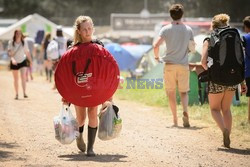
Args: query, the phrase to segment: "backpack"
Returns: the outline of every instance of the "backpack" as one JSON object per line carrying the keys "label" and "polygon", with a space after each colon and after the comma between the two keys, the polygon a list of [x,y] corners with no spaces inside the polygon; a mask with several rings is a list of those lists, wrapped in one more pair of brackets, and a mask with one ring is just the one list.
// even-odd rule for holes
{"label": "backpack", "polygon": [[208,69],[209,81],[213,81],[212,82],[220,85],[229,86],[236,85],[240,83],[244,80],[244,55],[243,51],[241,38],[237,29],[229,27],[225,27],[227,28],[223,28],[215,29],[211,34],[211,36],[209,41],[208,54]]}
{"label": "backpack", "polygon": [[49,58],[53,60],[54,60],[59,58],[59,49],[58,42],[55,40],[53,40],[50,42],[49,43],[46,50],[47,56]]}

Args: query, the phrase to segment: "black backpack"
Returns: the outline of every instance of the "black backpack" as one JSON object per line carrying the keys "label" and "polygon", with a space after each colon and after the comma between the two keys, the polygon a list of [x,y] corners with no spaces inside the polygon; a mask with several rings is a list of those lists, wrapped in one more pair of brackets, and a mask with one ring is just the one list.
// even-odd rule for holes
{"label": "black backpack", "polygon": [[240,83],[244,80],[244,56],[241,38],[237,29],[229,27],[225,27],[227,28],[223,28],[215,29],[211,34],[211,36],[209,41],[208,54],[208,70],[209,80],[215,83],[220,85],[229,86],[236,85]]}

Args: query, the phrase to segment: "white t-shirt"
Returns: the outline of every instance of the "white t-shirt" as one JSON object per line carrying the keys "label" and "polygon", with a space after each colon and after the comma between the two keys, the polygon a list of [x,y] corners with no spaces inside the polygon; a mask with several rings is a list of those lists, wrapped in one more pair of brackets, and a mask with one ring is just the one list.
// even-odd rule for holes
{"label": "white t-shirt", "polygon": [[59,52],[60,57],[61,56],[66,52],[67,48],[67,39],[64,37],[56,37],[55,39],[58,43],[59,50],[58,48]]}
{"label": "white t-shirt", "polygon": [[23,46],[22,43],[23,42],[18,43],[14,42],[14,46],[12,45],[12,41],[9,41],[8,46],[8,50],[11,50],[14,55],[13,56],[14,60],[15,59],[17,63],[21,63],[26,59],[25,50],[28,52],[28,47],[26,42],[25,41]]}

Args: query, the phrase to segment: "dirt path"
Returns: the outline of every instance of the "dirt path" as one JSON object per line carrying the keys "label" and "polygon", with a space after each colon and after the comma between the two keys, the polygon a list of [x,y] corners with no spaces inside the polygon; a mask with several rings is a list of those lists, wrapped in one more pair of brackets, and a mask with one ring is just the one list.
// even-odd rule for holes
{"label": "dirt path", "polygon": [[[68,166],[101,166],[131,166],[155,167],[162,166],[234,166],[250,166],[250,138],[239,138],[236,134],[232,133],[232,149],[227,149],[220,147],[221,143],[221,135],[218,129],[197,121],[192,120],[192,126],[190,129],[178,128],[171,128],[171,118],[164,113],[166,109],[147,106],[131,102],[116,100],[116,104],[120,107],[121,113],[123,120],[123,128],[120,137],[109,141],[102,141],[96,138],[95,150],[98,155],[91,158],[87,157],[83,154],[78,152],[75,142],[69,145],[62,145],[54,139],[53,117],[58,114],[61,107],[60,98],[59,94],[55,91],[51,90],[52,85],[48,83],[41,77],[37,78],[33,81],[28,83],[28,99],[14,100],[14,92],[11,73],[9,72],[0,72],[0,166]],[[85,140],[86,138],[86,126],[85,128]]]}

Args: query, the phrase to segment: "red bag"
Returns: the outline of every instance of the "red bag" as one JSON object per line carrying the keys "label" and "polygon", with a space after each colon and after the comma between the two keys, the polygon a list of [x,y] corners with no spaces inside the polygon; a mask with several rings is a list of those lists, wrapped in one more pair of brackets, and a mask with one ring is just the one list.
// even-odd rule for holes
{"label": "red bag", "polygon": [[113,96],[118,86],[120,73],[118,66],[115,60],[111,54],[104,48],[100,45],[93,43],[89,42],[89,43],[80,44],[73,47],[66,52],[61,58],[56,68],[55,75],[55,82],[57,89],[63,98],[67,101],[78,106],[87,107],[93,107],[103,103]]}

